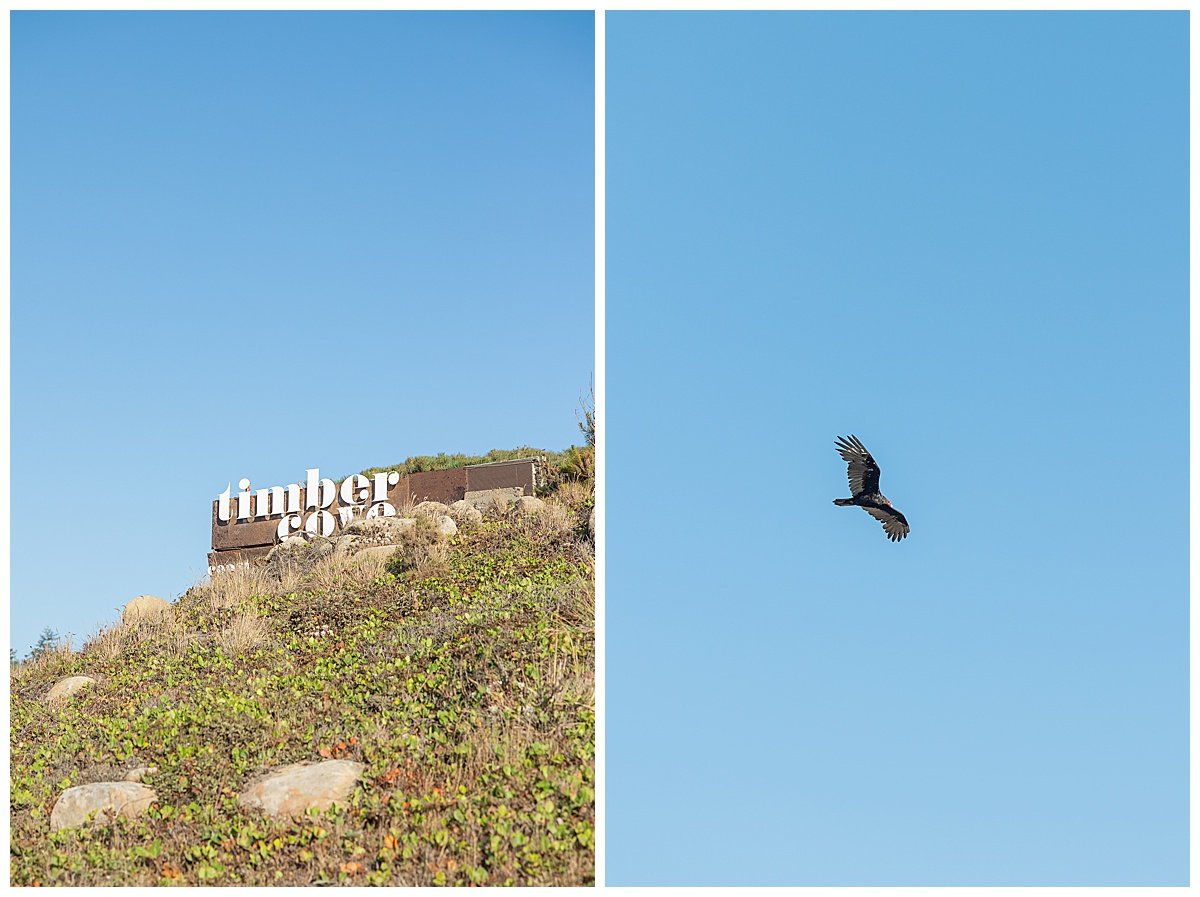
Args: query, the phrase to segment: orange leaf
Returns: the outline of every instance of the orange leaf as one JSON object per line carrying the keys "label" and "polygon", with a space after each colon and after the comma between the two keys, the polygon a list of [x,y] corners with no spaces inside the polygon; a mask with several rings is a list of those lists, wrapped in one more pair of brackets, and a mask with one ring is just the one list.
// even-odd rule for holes
{"label": "orange leaf", "polygon": [[380,776],[380,781],[386,784],[392,784],[399,778],[403,771],[398,767],[393,767]]}
{"label": "orange leaf", "polygon": [[393,849],[397,846],[398,842],[396,838],[390,834],[385,834],[383,840],[383,844],[385,848]]}
{"label": "orange leaf", "polygon": [[365,871],[363,865],[357,862],[347,862],[340,864],[339,868],[341,872],[352,875],[358,875]]}
{"label": "orange leaf", "polygon": [[329,748],[325,747],[321,747],[318,752],[321,757],[325,758],[329,758],[331,754]]}

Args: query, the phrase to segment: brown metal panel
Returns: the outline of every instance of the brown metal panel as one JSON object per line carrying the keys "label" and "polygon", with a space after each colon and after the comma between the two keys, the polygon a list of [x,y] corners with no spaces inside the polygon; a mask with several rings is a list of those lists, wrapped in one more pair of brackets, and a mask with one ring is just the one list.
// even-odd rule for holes
{"label": "brown metal panel", "polygon": [[[212,507],[212,549],[217,550],[233,549],[251,546],[272,544],[275,540],[275,534],[281,517],[277,516],[261,520],[218,522],[217,517],[217,504],[214,500]],[[236,514],[236,505],[231,505],[231,513]]]}
{"label": "brown metal panel", "polygon": [[[415,473],[402,479],[396,490],[397,499],[406,492],[417,502],[426,501],[436,501],[448,504],[463,498],[467,488],[467,471],[463,468]],[[397,501],[393,500],[393,504],[399,508]]]}
{"label": "brown metal panel", "polygon": [[208,556],[208,563],[210,567],[215,567],[227,565],[236,565],[264,558],[274,546],[261,546],[257,547],[238,550],[211,551]]}
{"label": "brown metal panel", "polygon": [[534,494],[535,476],[535,461],[527,458],[518,460],[479,465],[466,468],[468,479],[468,489],[473,492],[495,489],[521,487],[526,495]]}

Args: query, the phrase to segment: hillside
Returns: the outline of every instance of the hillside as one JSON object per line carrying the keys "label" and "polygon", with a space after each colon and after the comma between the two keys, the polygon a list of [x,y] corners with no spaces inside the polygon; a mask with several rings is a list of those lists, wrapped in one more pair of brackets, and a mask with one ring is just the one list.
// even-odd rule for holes
{"label": "hillside", "polygon": [[[287,885],[360,884],[587,885],[594,881],[594,557],[588,520],[593,500],[590,486],[564,480],[541,505],[491,508],[466,520],[447,538],[425,522],[406,531],[398,545],[330,554],[311,564],[227,574],[196,586],[157,619],[132,619],[99,633],[79,651],[57,650],[11,667],[11,880],[13,885],[211,884]],[[356,761],[363,769],[343,803],[294,817],[273,817],[238,800],[250,783],[279,766],[332,759]],[[141,816],[52,830],[50,814],[66,788],[139,778],[156,796]],[[47,700],[51,686],[68,676],[89,676],[95,681],[67,699]]]}

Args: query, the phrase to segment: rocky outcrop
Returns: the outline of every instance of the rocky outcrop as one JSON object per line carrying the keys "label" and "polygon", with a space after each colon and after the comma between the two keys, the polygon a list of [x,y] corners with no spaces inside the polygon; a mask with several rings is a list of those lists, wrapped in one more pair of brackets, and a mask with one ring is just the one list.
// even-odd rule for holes
{"label": "rocky outcrop", "polygon": [[542,500],[532,496],[522,496],[514,502],[514,510],[519,515],[530,515],[539,513],[545,509],[546,505]]}
{"label": "rocky outcrop", "polygon": [[122,624],[129,624],[144,622],[157,622],[169,620],[173,617],[174,609],[170,603],[158,597],[151,595],[141,595],[129,601],[125,606],[122,613]]}
{"label": "rocky outcrop", "polygon": [[464,499],[457,501],[450,505],[448,514],[460,528],[482,525],[483,513],[473,504]]}
{"label": "rocky outcrop", "polygon": [[380,517],[371,519],[357,520],[346,526],[343,539],[353,536],[356,540],[355,547],[388,544],[397,544],[403,535],[418,524],[414,517]]}
{"label": "rocky outcrop", "polygon": [[306,533],[289,536],[272,548],[265,558],[264,573],[273,580],[280,581],[289,574],[302,574],[308,572],[319,562],[333,553],[334,547],[332,540],[321,536]]}
{"label": "rocky outcrop", "polygon": [[88,676],[71,676],[60,680],[53,685],[46,696],[46,700],[51,703],[63,702],[79,692],[95,683],[95,679]]}
{"label": "rocky outcrop", "polygon": [[415,515],[424,515],[436,518],[436,517],[449,514],[450,507],[443,503],[434,501],[423,501],[413,507],[412,512]]}
{"label": "rocky outcrop", "polygon": [[119,816],[132,819],[143,814],[158,797],[154,790],[136,782],[101,782],[68,788],[57,800],[51,812],[50,826],[53,831],[84,825],[90,816],[95,824],[107,824]]}
{"label": "rocky outcrop", "polygon": [[303,815],[310,808],[324,811],[336,803],[345,805],[364,768],[362,763],[346,760],[328,760],[316,763],[305,761],[278,768],[250,783],[237,798],[240,805],[260,810],[269,816],[286,817]]}

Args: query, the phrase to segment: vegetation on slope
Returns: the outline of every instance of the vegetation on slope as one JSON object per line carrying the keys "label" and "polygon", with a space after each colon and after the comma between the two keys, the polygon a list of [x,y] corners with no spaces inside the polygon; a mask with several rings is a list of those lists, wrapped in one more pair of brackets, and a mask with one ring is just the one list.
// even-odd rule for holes
{"label": "vegetation on slope", "polygon": [[[297,580],[271,584],[259,573],[231,574],[194,588],[177,602],[172,622],[113,627],[73,653],[68,646],[11,667],[11,881],[15,885],[188,884],[304,885],[309,884],[591,884],[594,872],[594,561],[586,525],[592,489],[568,482],[540,516],[488,513],[483,523],[425,551],[414,545],[388,559],[327,560]],[[349,758],[367,766],[347,806],[279,822],[237,805],[237,794],[254,776],[277,765],[324,758]],[[158,767],[144,779],[160,796],[145,817],[52,833],[47,822],[55,800],[67,786],[113,780],[140,765]],[[49,705],[43,697],[58,678],[83,673],[98,681],[65,704]]]}

